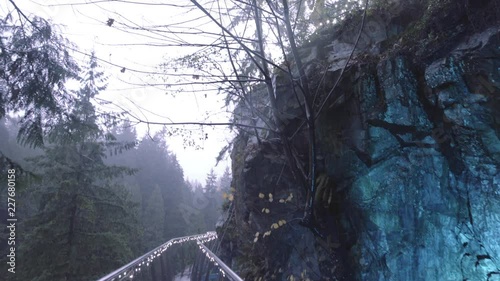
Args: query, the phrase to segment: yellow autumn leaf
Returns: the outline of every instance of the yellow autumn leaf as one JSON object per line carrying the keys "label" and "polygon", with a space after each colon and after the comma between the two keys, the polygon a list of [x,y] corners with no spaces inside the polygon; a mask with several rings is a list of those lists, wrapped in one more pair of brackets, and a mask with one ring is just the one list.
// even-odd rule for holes
{"label": "yellow autumn leaf", "polygon": [[265,211],[266,214],[269,214],[270,212],[270,210],[266,208]]}
{"label": "yellow autumn leaf", "polygon": [[259,193],[258,197],[259,195],[259,198],[263,199],[265,196],[263,193]]}
{"label": "yellow autumn leaf", "polygon": [[271,226],[272,229],[276,229],[280,227],[279,226],[277,223],[273,223]]}
{"label": "yellow autumn leaf", "polygon": [[233,194],[229,194],[228,199],[229,201],[233,201],[234,199],[234,195]]}
{"label": "yellow autumn leaf", "polygon": [[228,195],[225,191],[222,195],[223,199],[227,199],[228,197]]}
{"label": "yellow autumn leaf", "polygon": [[278,222],[279,226],[281,226],[287,223],[286,222],[285,220],[281,220]]}

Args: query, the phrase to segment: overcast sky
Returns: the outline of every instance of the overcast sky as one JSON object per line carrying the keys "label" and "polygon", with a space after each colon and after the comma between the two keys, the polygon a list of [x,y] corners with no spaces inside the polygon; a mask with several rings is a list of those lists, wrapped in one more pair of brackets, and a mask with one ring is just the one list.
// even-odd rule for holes
{"label": "overcast sky", "polygon": [[[50,20],[57,25],[60,33],[76,44],[80,53],[72,53],[82,66],[88,58],[84,56],[94,50],[109,78],[109,87],[100,97],[130,111],[138,117],[154,122],[228,122],[229,115],[223,108],[223,97],[212,91],[203,91],[207,88],[187,86],[174,96],[166,93],[175,90],[157,86],[144,86],[140,84],[157,83],[164,83],[158,75],[147,74],[159,71],[158,65],[167,60],[194,51],[190,48],[144,46],[144,44],[175,43],[176,38],[166,34],[144,32],[140,27],[161,25],[163,29],[176,30],[175,23],[186,22],[183,26],[190,26],[192,31],[209,30],[217,30],[213,24],[195,9],[190,9],[190,1],[164,1],[148,0],[149,6],[132,1],[70,0],[19,0],[14,2],[28,15],[36,15]],[[199,126],[185,127],[190,129],[192,136],[187,140],[194,140],[202,149],[185,145],[185,137],[189,130],[183,130],[181,135],[169,139],[168,143],[170,148],[177,156],[187,178],[195,179],[204,184],[206,175],[215,165],[215,158],[221,149],[232,137],[231,131],[223,127],[205,127],[202,133]],[[143,136],[149,129],[151,134],[162,127],[139,125],[136,130]],[[4,16],[7,9],[13,9],[8,0],[0,0],[1,11]],[[213,38],[197,35],[182,39],[202,42]],[[220,176],[230,162],[224,160],[215,170]],[[162,76],[167,79],[168,83],[175,82],[175,77]],[[113,19],[114,23],[110,28],[107,24],[108,19]],[[175,3],[170,6],[164,3]],[[197,18],[202,19],[190,21]]]}

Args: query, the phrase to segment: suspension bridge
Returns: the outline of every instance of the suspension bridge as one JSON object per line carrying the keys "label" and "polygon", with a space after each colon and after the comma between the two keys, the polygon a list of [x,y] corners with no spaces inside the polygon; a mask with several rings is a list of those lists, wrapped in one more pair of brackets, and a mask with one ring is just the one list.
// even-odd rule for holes
{"label": "suspension bridge", "polygon": [[198,252],[189,277],[190,281],[244,281],[237,274],[218,257],[214,253],[210,248],[218,238],[216,232],[206,232],[208,233],[194,235],[175,238],[168,241],[116,270],[97,280],[98,281],[123,281],[128,280],[151,281],[170,281],[174,280],[175,273],[172,266],[172,261],[180,258],[175,255],[169,258],[168,254],[175,247],[181,247],[186,248],[191,244],[196,243]]}

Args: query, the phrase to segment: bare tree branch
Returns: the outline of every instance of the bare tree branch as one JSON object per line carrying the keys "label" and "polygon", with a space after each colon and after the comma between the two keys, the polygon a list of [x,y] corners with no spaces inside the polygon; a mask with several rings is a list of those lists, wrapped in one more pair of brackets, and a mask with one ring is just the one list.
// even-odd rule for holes
{"label": "bare tree branch", "polygon": [[317,113],[315,117],[316,120],[324,107],[326,103],[336,88],[341,79],[342,78],[346,68],[351,60],[357,46],[359,42],[365,23],[365,22],[367,11],[369,1],[367,0],[366,1],[365,8],[363,14],[361,25],[353,48],[347,60],[340,73],[340,74],[332,88],[329,92],[319,108]]}

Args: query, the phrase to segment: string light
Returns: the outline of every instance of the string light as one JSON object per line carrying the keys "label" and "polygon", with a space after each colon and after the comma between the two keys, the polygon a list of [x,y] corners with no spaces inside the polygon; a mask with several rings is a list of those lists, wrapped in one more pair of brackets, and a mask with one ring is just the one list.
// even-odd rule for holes
{"label": "string light", "polygon": [[[217,234],[213,231],[202,234],[177,238],[172,239],[167,242],[132,262],[124,267],[123,270],[106,276],[97,281],[112,281],[116,280],[116,276],[118,276],[118,280],[128,277],[131,279],[134,277],[134,272],[139,272],[144,264],[148,267],[155,259],[160,257],[165,251],[173,245],[193,241],[197,241],[197,243],[205,243],[217,239]],[[222,274],[225,276],[225,273]]]}
{"label": "string light", "polygon": [[209,251],[205,250],[205,249],[202,245],[205,243],[217,238],[217,236],[214,237],[209,237],[208,239],[202,240],[198,240],[197,243],[201,252],[204,253],[208,260],[214,264],[219,270],[219,271],[225,279],[227,273],[224,270],[215,259]]}

